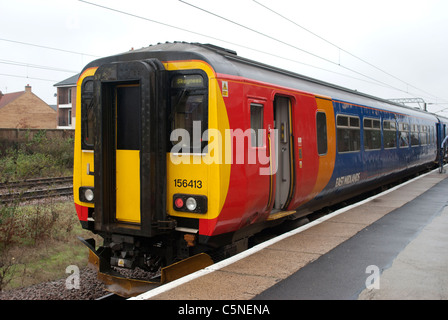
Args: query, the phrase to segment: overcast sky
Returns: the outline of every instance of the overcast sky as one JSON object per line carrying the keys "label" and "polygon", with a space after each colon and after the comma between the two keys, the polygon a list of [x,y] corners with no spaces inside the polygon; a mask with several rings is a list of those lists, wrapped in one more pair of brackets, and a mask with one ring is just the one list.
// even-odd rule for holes
{"label": "overcast sky", "polygon": [[210,43],[232,49],[242,56],[383,98],[422,98],[429,103],[428,110],[434,112],[447,108],[446,112],[438,113],[448,116],[448,1],[444,0],[312,0],[187,0],[183,2],[176,0],[85,0],[90,3],[76,0],[0,0],[0,90],[4,93],[23,91],[25,85],[30,84],[34,93],[49,104],[56,104],[54,84],[79,72],[88,62],[97,58],[168,41],[180,41]]}

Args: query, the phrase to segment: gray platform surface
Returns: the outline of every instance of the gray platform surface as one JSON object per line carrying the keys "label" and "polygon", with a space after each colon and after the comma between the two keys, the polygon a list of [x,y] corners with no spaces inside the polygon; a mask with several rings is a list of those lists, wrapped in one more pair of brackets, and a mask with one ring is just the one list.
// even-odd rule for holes
{"label": "gray platform surface", "polygon": [[448,178],[403,206],[394,210],[358,233],[329,252],[255,297],[255,299],[398,299],[448,299],[448,211],[446,207],[448,200]]}
{"label": "gray platform surface", "polygon": [[[300,228],[283,236],[278,240],[256,247],[210,267],[141,295],[135,299],[168,300],[254,300],[341,299],[447,299],[448,265],[448,212],[445,208],[448,201],[448,174],[440,174],[435,171],[393,190],[316,222]],[[366,290],[366,285],[380,285]]]}

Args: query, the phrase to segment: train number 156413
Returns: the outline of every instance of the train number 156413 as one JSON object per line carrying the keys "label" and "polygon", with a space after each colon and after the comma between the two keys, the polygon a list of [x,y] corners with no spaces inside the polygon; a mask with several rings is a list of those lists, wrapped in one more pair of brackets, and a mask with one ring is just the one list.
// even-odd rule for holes
{"label": "train number 156413", "polygon": [[177,187],[182,187],[186,188],[189,187],[194,188],[198,188],[198,189],[202,188],[202,180],[196,180],[178,179],[174,179],[174,186]]}

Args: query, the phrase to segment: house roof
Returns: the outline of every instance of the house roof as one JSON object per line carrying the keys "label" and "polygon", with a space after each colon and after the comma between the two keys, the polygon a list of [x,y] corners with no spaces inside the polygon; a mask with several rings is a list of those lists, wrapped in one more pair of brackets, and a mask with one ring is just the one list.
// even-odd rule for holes
{"label": "house roof", "polygon": [[79,74],[77,74],[73,76],[66,79],[55,84],[53,85],[56,87],[74,86],[75,86],[79,77]]}
{"label": "house roof", "polygon": [[0,109],[8,104],[13,101],[20,97],[21,95],[25,94],[25,91],[20,91],[22,92],[17,92],[0,95]]}

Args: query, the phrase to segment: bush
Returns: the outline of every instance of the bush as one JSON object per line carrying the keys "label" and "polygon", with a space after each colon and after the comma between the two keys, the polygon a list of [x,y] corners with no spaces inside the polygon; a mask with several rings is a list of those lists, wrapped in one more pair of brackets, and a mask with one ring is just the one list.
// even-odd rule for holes
{"label": "bush", "polygon": [[[85,232],[79,225],[72,201],[62,202],[43,200],[39,203],[32,205],[18,205],[14,204],[7,206],[0,204],[0,292],[6,288],[11,282],[16,282],[23,277],[28,277],[32,269],[42,269],[41,263],[35,262],[43,260],[47,263],[47,256],[62,248],[66,251],[67,260],[72,258],[71,246],[84,247],[77,239],[76,235],[85,236]],[[68,262],[56,262],[68,265],[73,263]],[[34,273],[33,278],[39,276]],[[84,258],[87,259],[87,253]],[[35,266],[29,268],[26,266]]]}
{"label": "bush", "polygon": [[6,205],[0,204],[0,252],[3,256],[4,251],[8,251],[11,246],[19,243],[21,238],[26,235],[26,229],[24,224],[18,213],[18,205],[14,203],[8,206]]}
{"label": "bush", "polygon": [[[74,210],[73,203],[63,204],[48,202],[30,206],[20,206],[19,202],[6,205],[0,202],[0,292],[12,281],[18,277],[18,265],[24,270],[22,274],[26,274],[26,265],[30,264],[29,258],[38,246],[48,246],[55,242],[65,242],[74,237],[73,232],[74,226],[79,225]],[[45,131],[40,131],[27,141],[30,141],[8,149],[0,154],[0,183],[10,181],[44,177],[71,176],[73,168],[73,138],[53,138],[48,140]]]}
{"label": "bush", "polygon": [[50,139],[46,138],[44,129],[35,134],[29,142],[23,143],[16,148],[10,148],[0,155],[0,182],[19,180],[42,177],[67,176],[72,175],[73,165],[73,148],[74,140],[71,138],[64,139],[59,137]]}

